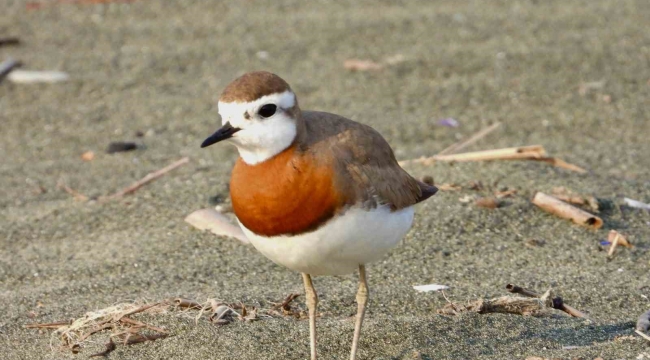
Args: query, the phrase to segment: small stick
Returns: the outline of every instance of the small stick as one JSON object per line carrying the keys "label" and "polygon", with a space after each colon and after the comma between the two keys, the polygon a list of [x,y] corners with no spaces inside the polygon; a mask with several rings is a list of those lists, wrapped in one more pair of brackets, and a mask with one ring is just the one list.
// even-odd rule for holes
{"label": "small stick", "polygon": [[105,350],[101,352],[93,354],[89,356],[90,358],[95,357],[107,357],[110,353],[116,349],[116,345],[110,337],[109,340],[105,345]]}
{"label": "small stick", "polygon": [[15,68],[20,66],[21,64],[20,62],[11,58],[7,58],[4,62],[0,63],[0,82]]}
{"label": "small stick", "polygon": [[616,248],[618,245],[619,240],[620,236],[618,233],[616,233],[612,241],[607,255],[608,257],[612,257]]}
{"label": "small stick", "polygon": [[62,321],[60,322],[47,323],[27,324],[23,326],[26,328],[46,328],[57,329],[63,326],[71,325],[71,321]]}
{"label": "small stick", "polygon": [[[587,318],[586,314],[564,303],[561,297],[556,297],[552,299],[552,307],[556,309],[561,310],[574,317]],[[542,295],[532,290],[528,289],[512,284],[507,284],[506,287],[507,291],[527,297],[534,298],[540,298]]]}
{"label": "small stick", "polygon": [[562,218],[569,219],[578,224],[596,229],[602,228],[603,223],[602,219],[583,210],[561,201],[556,198],[537,191],[533,199],[533,203],[539,207]]}
{"label": "small stick", "polygon": [[608,241],[613,244],[614,240],[614,239],[618,238],[617,242],[618,242],[619,245],[626,247],[633,247],[633,245],[622,235],[615,230],[610,230],[609,234],[608,235]]}
{"label": "small stick", "polygon": [[79,343],[80,343],[92,335],[103,330],[108,329],[113,327],[113,324],[108,322],[111,320],[107,320],[102,323],[99,324],[81,336],[78,342]]}
{"label": "small stick", "polygon": [[123,196],[134,192],[143,186],[161,177],[171,171],[189,162],[189,157],[185,157],[161,169],[151,173],[147,174],[145,177],[120,191],[114,194],[105,197],[101,197],[100,200],[108,200],[118,198]]}
{"label": "small stick", "polygon": [[19,45],[20,43],[20,39],[17,37],[7,37],[3,38],[0,38],[0,47],[4,46]]}
{"label": "small stick", "polygon": [[135,309],[134,309],[122,314],[117,314],[119,315],[118,317],[114,319],[114,321],[118,321],[123,317],[131,315],[145,311],[153,307],[160,305],[164,303],[164,301],[160,301],[162,302],[158,302],[144,305]]}
{"label": "small stick", "polygon": [[541,295],[531,290],[512,284],[507,284],[506,287],[507,291],[527,297],[535,298],[539,298]]}
{"label": "small stick", "polygon": [[545,149],[540,145],[533,145],[531,146],[527,146],[488,150],[455,154],[437,155],[432,158],[437,161],[454,161],[458,162],[473,161],[505,160],[522,159],[537,159],[545,157],[546,155]]}
{"label": "small stick", "polygon": [[136,320],[130,318],[125,316],[126,317],[123,317],[118,321],[138,326],[147,328],[151,330],[166,334],[170,333],[166,330],[158,327],[152,326]]}
{"label": "small stick", "polygon": [[573,171],[580,173],[585,173],[588,171],[587,170],[576,165],[567,162],[558,158],[550,157],[545,157],[541,158],[534,158],[529,160],[531,160],[545,162],[557,167],[558,167]]}
{"label": "small stick", "polygon": [[66,192],[71,195],[72,195],[75,200],[82,201],[88,201],[89,198],[83,194],[69,187],[64,183],[63,182],[59,182],[58,187]]}
{"label": "small stick", "polygon": [[635,330],[635,334],[636,333],[640,336],[649,341],[650,341],[650,336],[649,336],[645,334],[641,331],[639,330]]}
{"label": "small stick", "polygon": [[170,335],[166,334],[157,334],[149,335],[135,334],[132,336],[129,335],[125,338],[124,345],[131,345],[140,343],[148,341],[154,341],[158,339],[165,338]]}
{"label": "small stick", "polygon": [[203,306],[197,302],[193,300],[180,298],[177,298],[173,300],[176,307],[177,306],[183,308],[197,309],[201,309]]}
{"label": "small stick", "polygon": [[502,124],[499,122],[497,122],[481,130],[465,140],[455,143],[439,152],[437,155],[441,155],[454,153],[459,151],[473,144],[487,135],[498,128]]}

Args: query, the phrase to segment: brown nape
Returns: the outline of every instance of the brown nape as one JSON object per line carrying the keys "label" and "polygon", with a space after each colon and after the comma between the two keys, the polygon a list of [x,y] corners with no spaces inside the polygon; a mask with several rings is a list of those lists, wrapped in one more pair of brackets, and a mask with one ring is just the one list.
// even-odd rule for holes
{"label": "brown nape", "polygon": [[248,102],[256,100],[263,96],[286,91],[291,89],[287,82],[278,76],[272,73],[264,71],[256,71],[247,73],[232,81],[223,91],[219,99],[220,102]]}
{"label": "brown nape", "polygon": [[333,186],[333,168],[318,162],[314,157],[307,154],[298,154],[296,148],[292,146],[269,160],[255,165],[248,165],[240,158],[233,169],[230,187],[233,209],[238,218],[245,227],[257,234],[265,236],[292,235],[313,231],[335,215],[345,202]]}

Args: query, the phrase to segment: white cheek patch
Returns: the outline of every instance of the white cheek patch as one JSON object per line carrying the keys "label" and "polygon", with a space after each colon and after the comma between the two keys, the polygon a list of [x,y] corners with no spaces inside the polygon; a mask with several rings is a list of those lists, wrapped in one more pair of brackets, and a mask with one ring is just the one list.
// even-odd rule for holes
{"label": "white cheek patch", "polygon": [[218,102],[218,111],[222,118],[222,123],[230,122],[233,127],[240,127],[245,120],[244,114],[248,112],[250,116],[254,116],[259,108],[264,105],[269,103],[276,104],[279,108],[288,109],[292,108],[296,102],[294,93],[288,90],[281,93],[276,93],[264,96],[256,100],[249,102]]}
{"label": "white cheek patch", "polygon": [[289,109],[295,106],[296,98],[293,92],[287,90],[281,93],[276,93],[264,96],[254,101],[248,102],[219,102],[218,105],[223,124],[228,122],[233,126],[241,129],[229,139],[238,149],[240,155],[245,162],[252,165],[262,162],[276,155],[290,146],[293,142],[297,133],[296,120],[290,117],[288,113],[278,110],[272,117],[261,119],[256,115],[259,108],[267,104],[275,104],[280,109]]}

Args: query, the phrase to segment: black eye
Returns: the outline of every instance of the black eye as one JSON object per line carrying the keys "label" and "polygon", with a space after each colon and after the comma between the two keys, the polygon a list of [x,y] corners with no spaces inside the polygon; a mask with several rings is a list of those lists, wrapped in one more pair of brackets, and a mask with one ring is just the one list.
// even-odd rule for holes
{"label": "black eye", "polygon": [[263,117],[266,118],[273,116],[276,113],[277,107],[275,104],[266,104],[259,109],[258,114]]}

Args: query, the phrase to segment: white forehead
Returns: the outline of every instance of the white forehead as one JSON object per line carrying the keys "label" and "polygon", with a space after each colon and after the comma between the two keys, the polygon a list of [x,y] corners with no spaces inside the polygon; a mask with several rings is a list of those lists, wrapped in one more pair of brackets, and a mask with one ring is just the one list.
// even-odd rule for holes
{"label": "white forehead", "polygon": [[242,118],[245,112],[249,112],[253,116],[262,105],[269,104],[275,104],[280,108],[287,109],[292,108],[296,103],[295,95],[292,91],[288,90],[281,93],[275,93],[263,96],[253,101],[247,102],[218,102],[218,111],[221,116],[224,123],[233,119]]}

